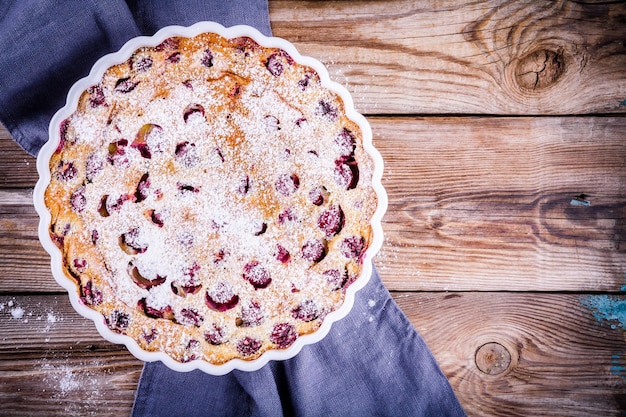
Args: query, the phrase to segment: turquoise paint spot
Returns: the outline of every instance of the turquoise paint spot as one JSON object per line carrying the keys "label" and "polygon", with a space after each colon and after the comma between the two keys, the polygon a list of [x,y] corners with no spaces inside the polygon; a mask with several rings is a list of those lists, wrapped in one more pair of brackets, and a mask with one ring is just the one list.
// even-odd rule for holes
{"label": "turquoise paint spot", "polygon": [[626,292],[626,285],[625,285],[621,287],[620,290],[620,291],[625,292]]}
{"label": "turquoise paint spot", "polygon": [[626,106],[626,100],[622,100],[620,103],[620,106]]}
{"label": "turquoise paint spot", "polygon": [[599,322],[606,321],[610,322],[611,328],[621,327],[626,330],[626,301],[623,297],[602,295],[592,295],[588,296],[581,296],[580,301],[581,305],[593,311],[593,315]]}
{"label": "turquoise paint spot", "polygon": [[626,371],[626,367],[619,365],[612,365],[610,369],[612,373],[618,375],[622,375],[623,372]]}
{"label": "turquoise paint spot", "polygon": [[614,375],[618,376],[622,378],[626,378],[626,366],[623,365],[622,356],[622,352],[617,352],[619,353],[611,355],[611,361],[610,372]]}

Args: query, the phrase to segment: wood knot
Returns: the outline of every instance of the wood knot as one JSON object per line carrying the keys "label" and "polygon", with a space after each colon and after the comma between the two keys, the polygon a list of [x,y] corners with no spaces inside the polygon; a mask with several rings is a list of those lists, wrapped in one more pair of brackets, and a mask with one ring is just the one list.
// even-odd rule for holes
{"label": "wood knot", "polygon": [[535,91],[546,88],[556,83],[566,71],[566,64],[562,49],[556,51],[545,49],[534,51],[518,60],[517,67],[515,70],[515,78],[517,83],[522,89]]}
{"label": "wood knot", "polygon": [[511,362],[511,354],[505,347],[498,343],[494,342],[490,342],[481,346],[476,350],[475,357],[475,362],[479,370],[484,373],[490,375],[497,375],[507,370]]}

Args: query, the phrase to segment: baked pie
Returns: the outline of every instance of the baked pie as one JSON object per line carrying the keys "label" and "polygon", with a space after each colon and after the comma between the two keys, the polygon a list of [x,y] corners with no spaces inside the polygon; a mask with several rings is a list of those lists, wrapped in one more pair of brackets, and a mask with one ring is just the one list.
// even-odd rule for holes
{"label": "baked pie", "polygon": [[347,287],[362,273],[364,253],[372,243],[372,219],[379,199],[372,185],[374,162],[364,148],[361,127],[347,116],[343,99],[321,83],[319,73],[295,60],[283,49],[262,46],[250,37],[227,38],[211,32],[191,37],[171,36],[156,46],[139,47],[123,62],[106,69],[100,81],[81,92],[76,109],[58,125],[59,142],[49,161],[51,179],[43,198],[51,216],[48,233],[62,254],[64,274],[74,281],[82,304],[100,313],[111,331],[129,336],[146,352],[163,352],[179,363],[198,360],[218,365],[234,359],[253,360],[269,350],[287,349],[300,337],[317,331],[325,317],[343,304]]}

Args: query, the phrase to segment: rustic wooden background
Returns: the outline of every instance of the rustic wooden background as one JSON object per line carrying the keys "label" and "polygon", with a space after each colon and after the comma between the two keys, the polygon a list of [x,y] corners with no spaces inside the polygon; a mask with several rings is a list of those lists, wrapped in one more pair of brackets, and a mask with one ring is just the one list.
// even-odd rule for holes
{"label": "rustic wooden background", "polygon": [[[617,416],[626,414],[626,55],[626,6],[624,2],[567,1],[269,1],[273,33],[294,43],[299,50],[326,63],[333,78],[352,92],[357,109],[370,119],[376,144],[386,162],[384,183],[389,195],[389,209],[383,223],[387,239],[375,263],[392,295],[428,343],[469,416]],[[66,296],[50,275],[48,257],[38,243],[31,191],[37,179],[34,159],[19,149],[4,129],[0,134],[0,415],[129,415],[142,365],[123,348],[102,340],[91,323],[73,312]]]}

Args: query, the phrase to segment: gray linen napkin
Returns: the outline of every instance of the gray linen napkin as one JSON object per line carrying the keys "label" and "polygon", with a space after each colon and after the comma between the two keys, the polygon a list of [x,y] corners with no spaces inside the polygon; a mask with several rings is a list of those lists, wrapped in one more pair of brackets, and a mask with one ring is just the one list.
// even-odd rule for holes
{"label": "gray linen napkin", "polygon": [[[285,361],[271,362],[256,372],[235,371],[223,376],[212,376],[199,371],[180,373],[171,370],[159,362],[146,363],[138,386],[132,416],[147,416],[465,416],[453,391],[424,342],[391,297],[375,269],[371,281],[357,293],[353,309],[348,316],[333,325],[328,335],[319,343],[307,346],[295,357]],[[102,55],[116,50],[130,38],[140,35],[150,35],[163,26],[174,24],[186,26],[202,20],[216,21],[226,26],[248,23],[267,35],[271,35],[267,0],[235,1],[148,0],[64,1],[23,0],[0,4],[0,120],[19,144],[32,155],[36,155],[47,138],[48,124],[53,114],[63,105],[68,90],[75,81],[86,75],[94,62]]]}

